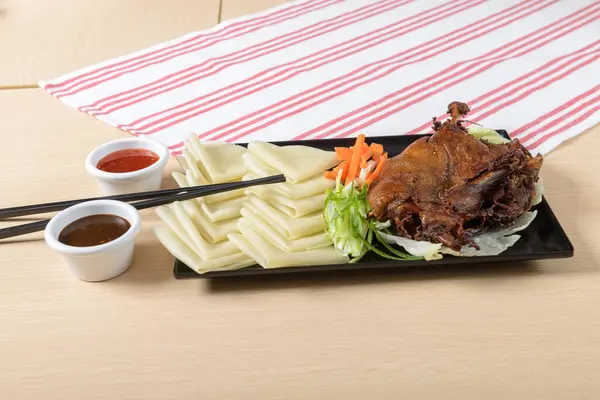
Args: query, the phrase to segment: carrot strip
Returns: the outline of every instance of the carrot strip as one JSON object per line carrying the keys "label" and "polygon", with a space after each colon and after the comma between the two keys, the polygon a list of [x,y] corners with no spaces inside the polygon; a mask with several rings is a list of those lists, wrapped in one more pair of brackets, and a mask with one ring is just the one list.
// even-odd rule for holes
{"label": "carrot strip", "polygon": [[371,149],[367,147],[367,150],[361,155],[361,159],[365,161],[366,163],[372,157],[373,153]]}
{"label": "carrot strip", "polygon": [[335,180],[337,177],[337,172],[332,170],[330,171],[325,171],[324,174],[324,178],[330,180]]}
{"label": "carrot strip", "polygon": [[370,147],[372,152],[373,153],[372,158],[376,163],[380,163],[381,156],[383,153],[383,148],[382,144],[372,143]]}
{"label": "carrot strip", "polygon": [[361,155],[360,169],[361,168],[366,168],[367,166],[368,161],[370,160],[373,154],[370,148],[367,147],[367,151]]}
{"label": "carrot strip", "polygon": [[373,152],[373,153],[377,153],[382,154],[383,152],[383,147],[381,144],[375,143],[371,143],[370,147]]}
{"label": "carrot strip", "polygon": [[349,160],[351,159],[352,155],[352,149],[350,148],[340,147],[336,147],[335,150],[337,159],[342,161]]}
{"label": "carrot strip", "polygon": [[335,180],[337,177],[337,175],[339,171],[340,170],[344,171],[342,172],[341,181],[345,181],[348,171],[348,167],[349,161],[343,161],[343,162],[333,169],[333,170],[336,174],[334,178]]}
{"label": "carrot strip", "polygon": [[344,181],[347,174],[348,167],[348,161],[344,161],[330,171],[325,171],[324,173],[324,177],[325,179],[336,180],[339,170],[343,170],[342,177],[342,181]]}
{"label": "carrot strip", "polygon": [[383,164],[387,158],[387,153],[384,153],[383,146],[377,143],[372,143],[368,145],[364,134],[360,134],[356,139],[354,145],[348,148],[340,147],[335,148],[336,157],[341,163],[330,171],[324,172],[324,178],[332,180],[337,179],[340,170],[342,170],[341,179],[345,185],[356,179],[361,168],[367,168],[370,160],[373,160],[376,164],[375,170],[368,174],[366,178],[366,183],[370,183],[380,174]]}
{"label": "carrot strip", "polygon": [[357,138],[355,144],[352,148],[353,153],[349,168],[348,167],[348,172],[345,179],[345,184],[348,184],[356,178],[358,170],[359,170],[360,158],[363,148],[363,144],[365,144],[365,134],[360,134]]}
{"label": "carrot strip", "polygon": [[325,171],[324,173],[324,177],[325,179],[336,180],[339,170],[343,169],[342,180],[344,180],[347,170],[348,161],[343,161],[330,171]]}
{"label": "carrot strip", "polygon": [[381,159],[376,168],[370,175],[366,178],[365,183],[369,185],[379,176],[387,158],[387,153],[383,153],[385,154],[382,154]]}

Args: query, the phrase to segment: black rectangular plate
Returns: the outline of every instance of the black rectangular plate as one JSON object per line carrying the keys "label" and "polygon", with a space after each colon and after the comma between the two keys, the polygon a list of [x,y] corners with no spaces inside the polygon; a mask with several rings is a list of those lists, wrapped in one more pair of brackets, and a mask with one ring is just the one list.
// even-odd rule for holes
{"label": "black rectangular plate", "polygon": [[[222,278],[235,276],[268,275],[286,273],[297,273],[323,271],[340,271],[391,268],[436,265],[463,264],[474,264],[489,262],[503,262],[563,258],[573,257],[574,248],[544,197],[543,202],[535,207],[539,214],[527,229],[519,233],[522,236],[517,243],[499,255],[495,256],[475,257],[456,257],[445,255],[441,260],[427,261],[422,260],[414,261],[396,261],[383,258],[371,252],[356,264],[349,264],[296,267],[265,269],[257,265],[234,271],[216,271],[203,274],[198,274],[188,267],[182,261],[176,260],[174,268],[174,275],[176,279],[197,278]],[[391,156],[398,154],[414,141],[426,135],[407,135],[398,136],[368,137],[369,142],[381,143]],[[339,139],[314,140],[302,141],[301,144],[325,150],[332,150],[336,147],[348,147],[354,144],[355,138],[343,138]],[[273,142],[279,146],[298,145],[298,141]],[[508,138],[506,131],[498,130],[501,135]]]}

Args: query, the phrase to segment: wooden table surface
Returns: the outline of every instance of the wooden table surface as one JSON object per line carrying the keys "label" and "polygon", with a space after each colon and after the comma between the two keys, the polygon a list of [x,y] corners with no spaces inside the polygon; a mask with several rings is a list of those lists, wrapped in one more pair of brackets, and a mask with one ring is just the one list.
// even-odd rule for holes
{"label": "wooden table surface", "polygon": [[[71,277],[58,255],[45,246],[40,233],[0,245],[0,399],[380,399],[598,399],[600,395],[600,167],[600,125],[548,154],[543,169],[547,198],[576,247],[576,258],[525,264],[413,269],[403,271],[209,282],[203,280],[177,281],[172,278],[173,259],[152,236],[151,228],[158,222],[151,211],[143,211],[144,227],[137,241],[135,262],[128,273],[104,283],[84,283]],[[3,58],[17,60],[21,65],[0,65],[0,84],[19,86],[179,34],[216,24],[219,4],[211,1],[88,1],[101,11],[99,16],[80,4],[72,10],[67,7],[84,1],[21,1],[13,15],[11,6],[18,2],[0,1],[0,40],[3,46],[8,29],[30,31],[31,46],[15,42],[3,49]],[[95,146],[126,134],[66,107],[38,89],[0,90],[0,188],[2,206],[97,195],[98,189],[83,168],[84,157]],[[221,17],[231,17],[273,6],[277,1],[223,0]],[[124,21],[141,30],[122,40],[100,40],[108,24],[116,32]],[[80,54],[72,46],[86,42],[104,44]],[[46,20],[36,27],[43,17],[57,19],[58,31]],[[41,47],[53,55],[36,58]],[[169,23],[156,24],[163,16]],[[169,171],[178,167],[172,161]]]}
{"label": "wooden table surface", "polygon": [[52,78],[95,63],[130,53],[193,31],[209,28],[217,24],[219,12],[219,0],[0,0],[0,82],[0,87],[25,86],[36,85],[39,80]]}

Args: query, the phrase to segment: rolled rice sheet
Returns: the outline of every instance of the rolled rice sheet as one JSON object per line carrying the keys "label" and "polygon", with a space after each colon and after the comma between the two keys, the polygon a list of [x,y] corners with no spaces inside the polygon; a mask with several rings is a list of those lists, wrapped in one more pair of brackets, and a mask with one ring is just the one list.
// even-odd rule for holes
{"label": "rolled rice sheet", "polygon": [[249,187],[243,192],[247,195],[256,195],[275,208],[293,218],[301,217],[315,212],[322,211],[327,194],[325,193],[300,199],[291,199],[277,193],[266,186]]}
{"label": "rolled rice sheet", "polygon": [[215,223],[210,221],[206,215],[199,209],[197,202],[191,201],[184,201],[182,203],[186,212],[191,218],[196,227],[200,233],[209,243],[214,244],[226,240],[228,234],[238,232],[237,223],[237,219],[235,218]]}
{"label": "rolled rice sheet", "polygon": [[293,252],[309,250],[333,245],[331,238],[324,232],[311,235],[291,240],[287,239],[274,229],[261,217],[249,208],[243,208],[241,211],[242,217],[238,223],[238,229],[240,223],[250,225],[264,239],[276,246],[281,250],[287,252]]}
{"label": "rolled rice sheet", "polygon": [[269,223],[271,227],[283,236],[286,240],[291,240],[315,234],[324,232],[327,227],[321,212],[314,213],[297,218],[292,218],[287,214],[271,206],[255,195],[250,195],[244,207],[248,208]]}
{"label": "rolled rice sheet", "polygon": [[339,164],[335,152],[326,151],[307,146],[298,145],[284,146],[279,146],[265,142],[255,141],[248,144],[248,149],[255,157],[286,176],[289,182],[293,183],[297,183],[317,175],[321,174],[325,171]]}
{"label": "rolled rice sheet", "polygon": [[315,249],[296,252],[285,252],[262,238],[252,227],[242,221],[239,225],[241,234],[231,234],[227,237],[239,247],[241,251],[254,260],[265,269],[300,266],[312,266],[336,264],[343,264],[349,262],[348,258],[339,254],[332,246]]}
{"label": "rolled rice sheet", "polygon": [[154,230],[156,236],[160,242],[173,256],[181,261],[196,272],[200,274],[212,271],[221,271],[241,269],[255,264],[255,261],[242,252],[238,252],[231,255],[209,260],[204,260],[198,256],[185,245],[175,233],[167,227],[161,227]]}

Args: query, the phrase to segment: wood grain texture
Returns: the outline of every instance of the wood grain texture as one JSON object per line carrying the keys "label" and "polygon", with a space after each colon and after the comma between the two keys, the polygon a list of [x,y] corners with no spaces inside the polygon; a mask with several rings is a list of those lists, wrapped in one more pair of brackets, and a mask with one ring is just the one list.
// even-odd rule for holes
{"label": "wood grain texture", "polygon": [[[177,281],[172,278],[172,258],[155,240],[150,230],[157,222],[151,211],[144,211],[144,228],[138,238],[134,266],[122,276],[104,283],[83,283],[69,276],[59,256],[45,246],[39,233],[19,242],[0,243],[0,387],[3,399],[21,399],[353,399],[597,399],[600,394],[600,319],[600,247],[597,230],[600,225],[599,186],[600,130],[599,126],[548,155],[543,170],[548,198],[576,247],[575,259],[511,265],[415,269],[380,273],[338,274],[225,281]],[[0,91],[0,187],[3,206],[95,195],[98,189],[83,168],[83,159],[94,146],[126,134],[68,108],[39,90]]]}
{"label": "wood grain texture", "polygon": [[287,2],[287,0],[222,0],[221,21],[239,17],[249,14],[255,13],[267,10],[269,8],[281,5]]}
{"label": "wood grain texture", "polygon": [[0,0],[0,49],[2,53],[0,65],[0,86],[32,85],[43,79],[50,79],[83,67],[115,57],[121,56],[193,31],[204,29],[216,25],[218,21],[219,0],[10,0]]}

